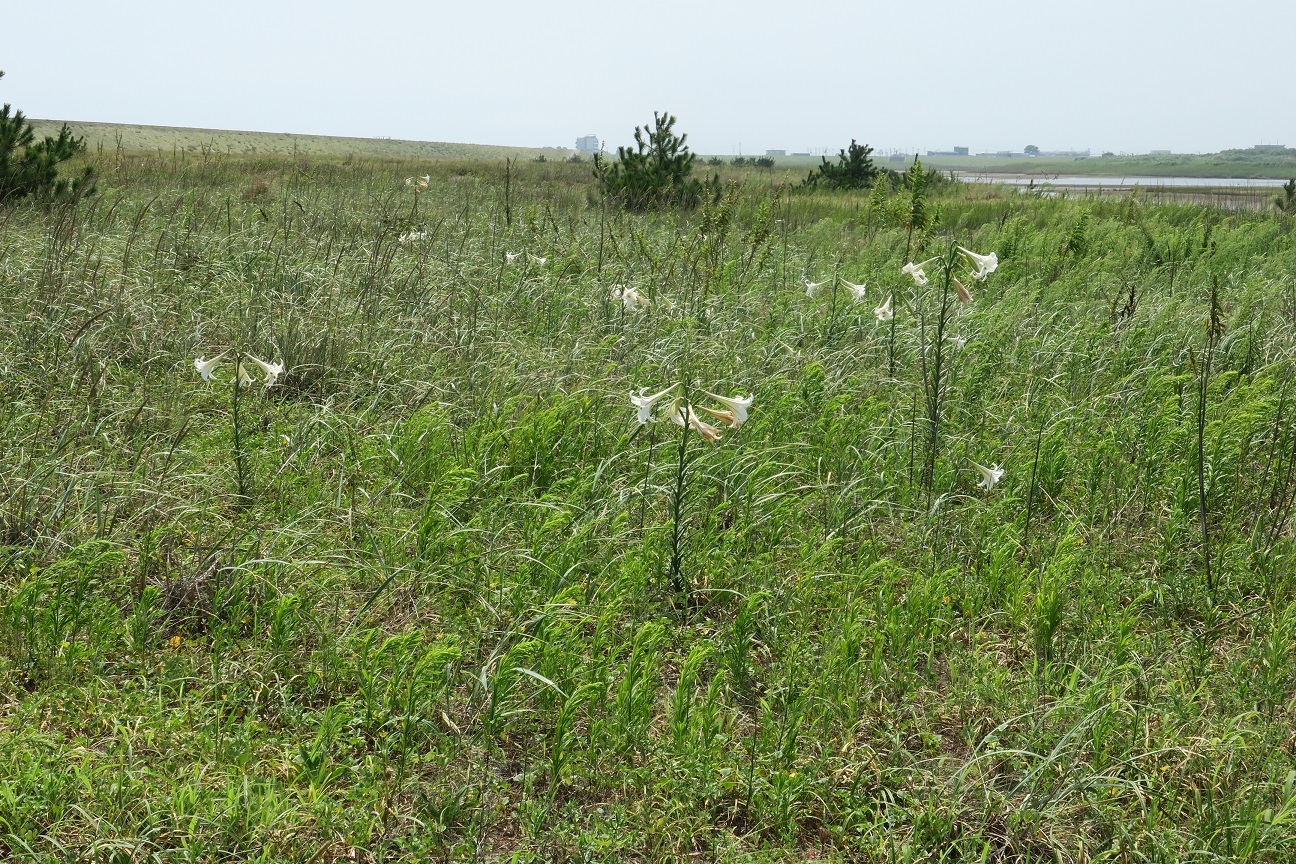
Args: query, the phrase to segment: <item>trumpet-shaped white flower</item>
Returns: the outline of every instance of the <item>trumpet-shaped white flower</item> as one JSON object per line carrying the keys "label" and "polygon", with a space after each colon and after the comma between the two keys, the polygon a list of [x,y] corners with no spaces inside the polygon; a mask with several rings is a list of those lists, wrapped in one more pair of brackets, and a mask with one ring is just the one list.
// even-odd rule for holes
{"label": "trumpet-shaped white flower", "polygon": [[505,253],[506,264],[513,264],[518,257],[520,253],[506,252]]}
{"label": "trumpet-shaped white flower", "polygon": [[739,429],[748,419],[748,410],[752,404],[754,397],[750,395],[745,397],[739,396],[724,397],[701,389],[703,394],[723,404],[727,410],[717,410],[699,406],[704,411],[720,420],[735,430]]}
{"label": "trumpet-shaped white flower", "polygon": [[533,254],[529,254],[529,257],[532,262],[538,266],[542,266],[547,262],[547,258],[539,256]]}
{"label": "trumpet-shaped white flower", "polygon": [[924,266],[937,259],[933,258],[917,264],[910,262],[900,269],[902,274],[911,276],[918,287],[923,287],[927,285],[929,281],[924,271]]}
{"label": "trumpet-shaped white flower", "polygon": [[243,363],[239,362],[237,365],[237,373],[238,385],[242,387],[251,386],[254,382],[250,375],[248,373]]}
{"label": "trumpet-shaped white flower", "polygon": [[992,489],[996,483],[1000,481],[1006,471],[998,465],[988,468],[975,462],[971,463],[981,475],[982,479],[978,486],[988,491]]}
{"label": "trumpet-shaped white flower", "polygon": [[852,283],[842,277],[841,281],[851,292],[854,303],[858,303],[863,302],[866,294],[866,287],[864,283],[858,284]]}
{"label": "trumpet-shaped white flower", "polygon": [[206,359],[199,357],[194,360],[194,366],[202,378],[203,381],[207,382],[211,381],[212,373],[218,362],[226,352],[223,352],[210,359]]}
{"label": "trumpet-shaped white flower", "polygon": [[638,395],[632,394],[630,398],[633,406],[638,409],[637,420],[641,426],[653,421],[652,411],[656,403],[675,389],[679,385],[673,384],[656,394],[645,395],[647,389],[642,387]]}
{"label": "trumpet-shaped white flower", "polygon": [[269,387],[274,385],[279,377],[283,374],[284,368],[281,363],[268,363],[257,358],[251,355],[246,355],[248,359],[258,366],[262,370],[266,376],[265,386]]}
{"label": "trumpet-shaped white flower", "polygon": [[803,277],[803,285],[805,288],[807,297],[812,297],[815,290],[820,287],[828,283],[826,280],[815,283],[810,281],[808,278]]}
{"label": "trumpet-shaped white flower", "polygon": [[961,350],[967,345],[967,338],[960,336],[955,337],[947,337],[956,349]]}
{"label": "trumpet-shaped white flower", "polygon": [[636,311],[647,308],[652,305],[650,300],[642,295],[632,286],[614,285],[612,289],[612,298],[621,301],[627,311]]}
{"label": "trumpet-shaped white flower", "polygon": [[978,281],[983,281],[987,276],[995,271],[998,263],[997,254],[993,252],[987,255],[980,255],[960,246],[958,250],[976,270],[972,277]]}
{"label": "trumpet-shaped white flower", "polygon": [[403,246],[426,239],[427,235],[426,231],[420,231],[418,232],[410,232],[401,235],[398,239],[398,243]]}
{"label": "trumpet-shaped white flower", "polygon": [[892,320],[894,316],[893,307],[892,309],[893,296],[889,296],[886,302],[881,306],[874,308],[874,314],[879,322],[884,322]]}
{"label": "trumpet-shaped white flower", "polygon": [[684,405],[682,397],[677,397],[667,406],[667,417],[674,424],[682,427],[686,425],[685,412],[688,407]]}

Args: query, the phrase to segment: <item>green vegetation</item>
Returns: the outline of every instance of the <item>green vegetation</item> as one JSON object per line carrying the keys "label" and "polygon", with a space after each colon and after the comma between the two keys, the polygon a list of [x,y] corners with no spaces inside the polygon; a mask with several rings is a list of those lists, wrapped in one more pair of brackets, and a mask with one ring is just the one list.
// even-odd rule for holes
{"label": "green vegetation", "polygon": [[1050,175],[1178,176],[1210,178],[1288,178],[1296,171],[1296,148],[1281,151],[1231,150],[1213,154],[1127,155],[1104,154],[1100,156],[1061,158],[1039,157],[1010,158],[989,156],[979,157],[923,156],[931,167],[942,170],[974,171]]}
{"label": "green vegetation", "polygon": [[837,163],[830,163],[826,157],[822,157],[821,162],[816,171],[812,171],[803,182],[805,187],[843,190],[854,189],[854,190],[870,188],[879,174],[870,157],[873,148],[857,143],[853,138],[848,148],[840,150]]}
{"label": "green vegetation", "polygon": [[654,112],[653,128],[636,127],[634,132],[635,148],[619,147],[617,161],[610,162],[595,153],[593,173],[604,195],[621,205],[633,209],[657,209],[671,207],[693,208],[704,201],[718,198],[720,190],[717,174],[707,181],[691,176],[697,156],[687,148],[687,134],[675,134],[673,128],[677,120],[671,114]]}
{"label": "green vegetation", "polygon": [[[1296,833],[1294,506],[1296,502],[1296,249],[1292,216],[1118,200],[1074,200],[957,184],[786,195],[755,170],[694,212],[605,209],[586,165],[112,153],[97,159],[100,195],[7,209],[0,231],[0,858],[19,861],[1071,861],[1290,860]],[[629,395],[678,383],[685,399],[752,394],[749,420],[713,444],[667,421],[639,425]],[[238,356],[286,367],[273,387],[232,387]],[[219,359],[205,382],[193,363]]]}
{"label": "green vegetation", "polygon": [[12,106],[6,102],[0,110],[0,205],[30,196],[42,198],[60,197],[90,190],[93,185],[92,172],[87,166],[80,177],[70,180],[58,176],[59,165],[71,159],[86,148],[84,140],[73,136],[66,124],[59,129],[57,136],[46,136],[37,142],[34,129],[20,110],[11,111]]}
{"label": "green vegetation", "polygon": [[[180,153],[209,158],[214,155],[291,155],[332,158],[474,159],[534,158],[547,154],[549,159],[565,158],[568,151],[561,148],[535,148],[405,140],[378,137],[362,138],[285,133],[205,129],[75,121],[66,121],[75,136],[84,138],[90,151],[98,153],[157,151],[170,155]],[[56,134],[64,121],[32,120],[38,134]]]}
{"label": "green vegetation", "polygon": [[1296,178],[1291,178],[1282,188],[1282,192],[1276,197],[1274,202],[1276,207],[1282,212],[1289,215],[1296,215]]}
{"label": "green vegetation", "polygon": [[[732,166],[740,168],[747,167],[770,169],[774,168],[777,163],[774,157],[765,156],[759,157],[752,157],[736,156],[729,162]],[[717,165],[723,164],[723,161],[713,156],[708,164]]]}
{"label": "green vegetation", "polygon": [[[66,121],[73,134],[86,140],[89,149],[96,152],[145,151],[202,155],[294,155],[333,158],[490,159],[546,157],[546,162],[567,157],[567,151],[560,148],[531,148],[374,138],[355,138],[299,134]],[[1167,176],[1290,178],[1296,170],[1296,148],[1279,151],[1231,150],[1215,154],[1138,156],[1103,155],[1084,158],[923,157],[936,170],[985,171],[998,173]],[[745,157],[739,168],[761,159],[771,159],[776,166],[789,169],[784,182],[793,182],[821,162],[815,157]],[[38,135],[57,135],[64,121],[31,120]],[[901,167],[912,159],[912,155],[891,167]]]}

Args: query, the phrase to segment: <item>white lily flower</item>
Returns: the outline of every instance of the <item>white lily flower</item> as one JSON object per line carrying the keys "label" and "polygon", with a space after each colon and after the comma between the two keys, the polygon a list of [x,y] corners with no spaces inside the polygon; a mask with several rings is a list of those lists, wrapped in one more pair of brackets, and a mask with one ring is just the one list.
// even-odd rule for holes
{"label": "white lily flower", "polygon": [[828,283],[826,280],[815,283],[810,281],[808,278],[803,277],[803,286],[806,288],[806,297],[812,297],[814,290]]}
{"label": "white lily flower", "polygon": [[902,274],[911,276],[918,287],[925,287],[928,283],[928,279],[923,268],[937,258],[932,258],[917,264],[910,262],[900,269]]}
{"label": "white lily flower", "polygon": [[627,310],[634,311],[647,308],[652,305],[650,300],[642,295],[632,286],[614,285],[612,289],[613,299],[620,300]]}
{"label": "white lily flower", "polygon": [[864,283],[858,284],[852,283],[842,277],[841,281],[851,292],[854,303],[858,303],[863,302],[866,294],[866,287]]}
{"label": "white lily flower", "polygon": [[967,340],[965,337],[959,336],[957,337],[947,337],[947,339],[953,343],[955,349],[961,350],[966,346]]}
{"label": "white lily flower", "polygon": [[724,397],[704,390],[699,390],[705,395],[723,404],[728,410],[720,411],[700,406],[702,410],[707,412],[735,430],[739,429],[748,419],[748,410],[753,402],[753,395],[745,396]]}
{"label": "white lily flower", "polygon": [[892,305],[893,296],[889,296],[886,302],[881,306],[875,308],[874,313],[879,322],[883,322],[892,320],[894,316]]}
{"label": "white lily flower", "polygon": [[997,482],[1002,478],[1005,472],[998,464],[992,468],[988,468],[972,461],[972,465],[981,473],[982,479],[978,486],[988,491],[992,489]]}
{"label": "white lily flower", "polygon": [[210,382],[212,373],[218,362],[225,354],[225,351],[208,360],[198,356],[194,361],[194,365],[204,382]]}
{"label": "white lily flower", "polygon": [[284,368],[281,363],[267,363],[251,355],[246,357],[259,367],[266,375],[265,387],[269,387],[274,385],[279,377],[283,374]]}
{"label": "white lily flower", "polygon": [[633,405],[638,409],[637,420],[640,425],[644,425],[652,421],[652,409],[659,400],[673,391],[679,385],[673,384],[656,394],[645,395],[647,389],[642,387],[638,395],[632,394],[630,398]]}
{"label": "white lily flower", "polygon": [[529,254],[529,257],[532,262],[538,266],[542,266],[547,262],[547,258],[539,256],[533,254]]}
{"label": "white lily flower", "polygon": [[684,405],[682,397],[677,397],[667,406],[667,417],[674,424],[682,427],[686,425],[685,413],[688,407]]}
{"label": "white lily flower", "polygon": [[239,386],[244,387],[251,386],[254,382],[248,373],[243,363],[239,362],[237,365],[237,376]]}
{"label": "white lily flower", "polygon": [[980,255],[960,246],[958,250],[976,270],[972,277],[978,281],[986,280],[987,276],[995,271],[998,263],[997,254],[993,252],[987,255]]}
{"label": "white lily flower", "polygon": [[505,253],[506,264],[512,264],[518,257],[520,253],[506,252]]}

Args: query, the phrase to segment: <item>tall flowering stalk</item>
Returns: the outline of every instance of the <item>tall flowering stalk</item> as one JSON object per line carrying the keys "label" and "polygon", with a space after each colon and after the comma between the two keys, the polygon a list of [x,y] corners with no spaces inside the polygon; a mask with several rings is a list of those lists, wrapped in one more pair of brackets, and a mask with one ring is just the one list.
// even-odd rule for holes
{"label": "tall flowering stalk", "polygon": [[[231,377],[231,427],[237,489],[236,500],[241,505],[248,503],[251,499],[250,489],[251,483],[244,446],[241,405],[245,389],[256,383],[250,371],[260,370],[264,377],[264,388],[273,387],[285,371],[282,363],[268,362],[234,349],[234,373]],[[229,351],[224,351],[207,360],[201,356],[192,361],[194,368],[204,382],[212,383],[219,362]]]}
{"label": "tall flowering stalk", "polygon": [[[934,498],[936,466],[940,448],[944,410],[952,359],[949,330],[957,306],[971,304],[971,294],[955,275],[955,268],[962,262],[971,268],[970,277],[980,282],[997,268],[997,254],[981,255],[959,246],[951,246],[947,253],[916,264],[911,262],[902,267],[902,273],[911,277],[918,289],[926,288],[934,278],[940,281],[934,312],[929,312],[930,304],[919,303],[920,352],[919,357],[924,400],[926,435],[924,458],[920,482],[930,508]],[[934,276],[929,276],[926,271],[931,266]]]}
{"label": "tall flowering stalk", "polygon": [[[929,507],[933,501],[935,470],[939,445],[945,393],[945,378],[948,373],[945,340],[945,333],[951,313],[950,294],[952,286],[952,269],[948,261],[941,259],[942,275],[939,303],[934,319],[929,323],[927,314],[920,315],[920,339],[921,343],[920,360],[927,424],[927,438],[921,484],[926,489]],[[933,338],[929,341],[929,328],[934,330]]]}
{"label": "tall flowering stalk", "polygon": [[237,484],[237,502],[242,506],[250,501],[250,486],[246,464],[246,456],[242,438],[242,426],[240,412],[240,395],[249,380],[241,361],[236,361],[236,372],[231,381],[231,418],[234,456]]}
{"label": "tall flowering stalk", "polygon": [[[690,394],[688,376],[684,375],[680,382],[651,395],[644,389],[630,397],[640,426],[648,426],[652,436],[652,424],[660,419],[654,412],[658,403],[679,388],[682,392],[668,403],[663,413],[665,419],[680,427],[675,464],[675,473],[669,501],[671,528],[669,539],[668,582],[676,594],[685,594],[692,588],[684,570],[685,542],[685,508],[688,489],[689,469],[694,458],[690,444],[693,433],[712,444],[718,443],[724,435],[719,427],[703,420],[699,410],[735,432],[746,422],[753,396],[720,396],[704,390],[696,391],[702,396],[713,400],[724,407],[714,408],[693,404]],[[649,467],[655,436],[650,439],[648,462]],[[649,473],[645,468],[645,500]],[[641,526],[643,521],[643,512],[641,503]]]}

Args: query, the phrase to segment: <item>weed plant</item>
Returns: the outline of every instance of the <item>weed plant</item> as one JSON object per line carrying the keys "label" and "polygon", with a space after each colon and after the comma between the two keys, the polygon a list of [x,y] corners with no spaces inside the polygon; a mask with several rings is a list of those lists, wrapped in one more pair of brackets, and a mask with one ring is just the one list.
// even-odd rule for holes
{"label": "weed plant", "polygon": [[[1065,199],[949,184],[929,191],[940,221],[916,233],[889,215],[885,189],[778,196],[758,172],[697,213],[638,213],[602,207],[587,166],[117,154],[98,162],[99,194],[85,200],[0,210],[0,858],[33,861],[1067,861],[1291,860],[1296,833],[1294,545],[1296,256],[1290,216],[1108,199]],[[714,393],[753,393],[752,418],[718,445],[688,442],[688,507],[673,507],[672,433],[639,429],[628,395],[677,382],[683,364]],[[900,267],[958,246],[999,256],[998,270],[953,306],[945,273],[922,294]],[[192,363],[230,346],[285,365],[280,381],[243,390],[233,423],[229,359],[204,383]],[[801,289],[801,277],[865,284],[864,303]],[[1000,482],[982,485],[974,463],[1004,466]],[[872,311],[894,294],[894,331]]]}

